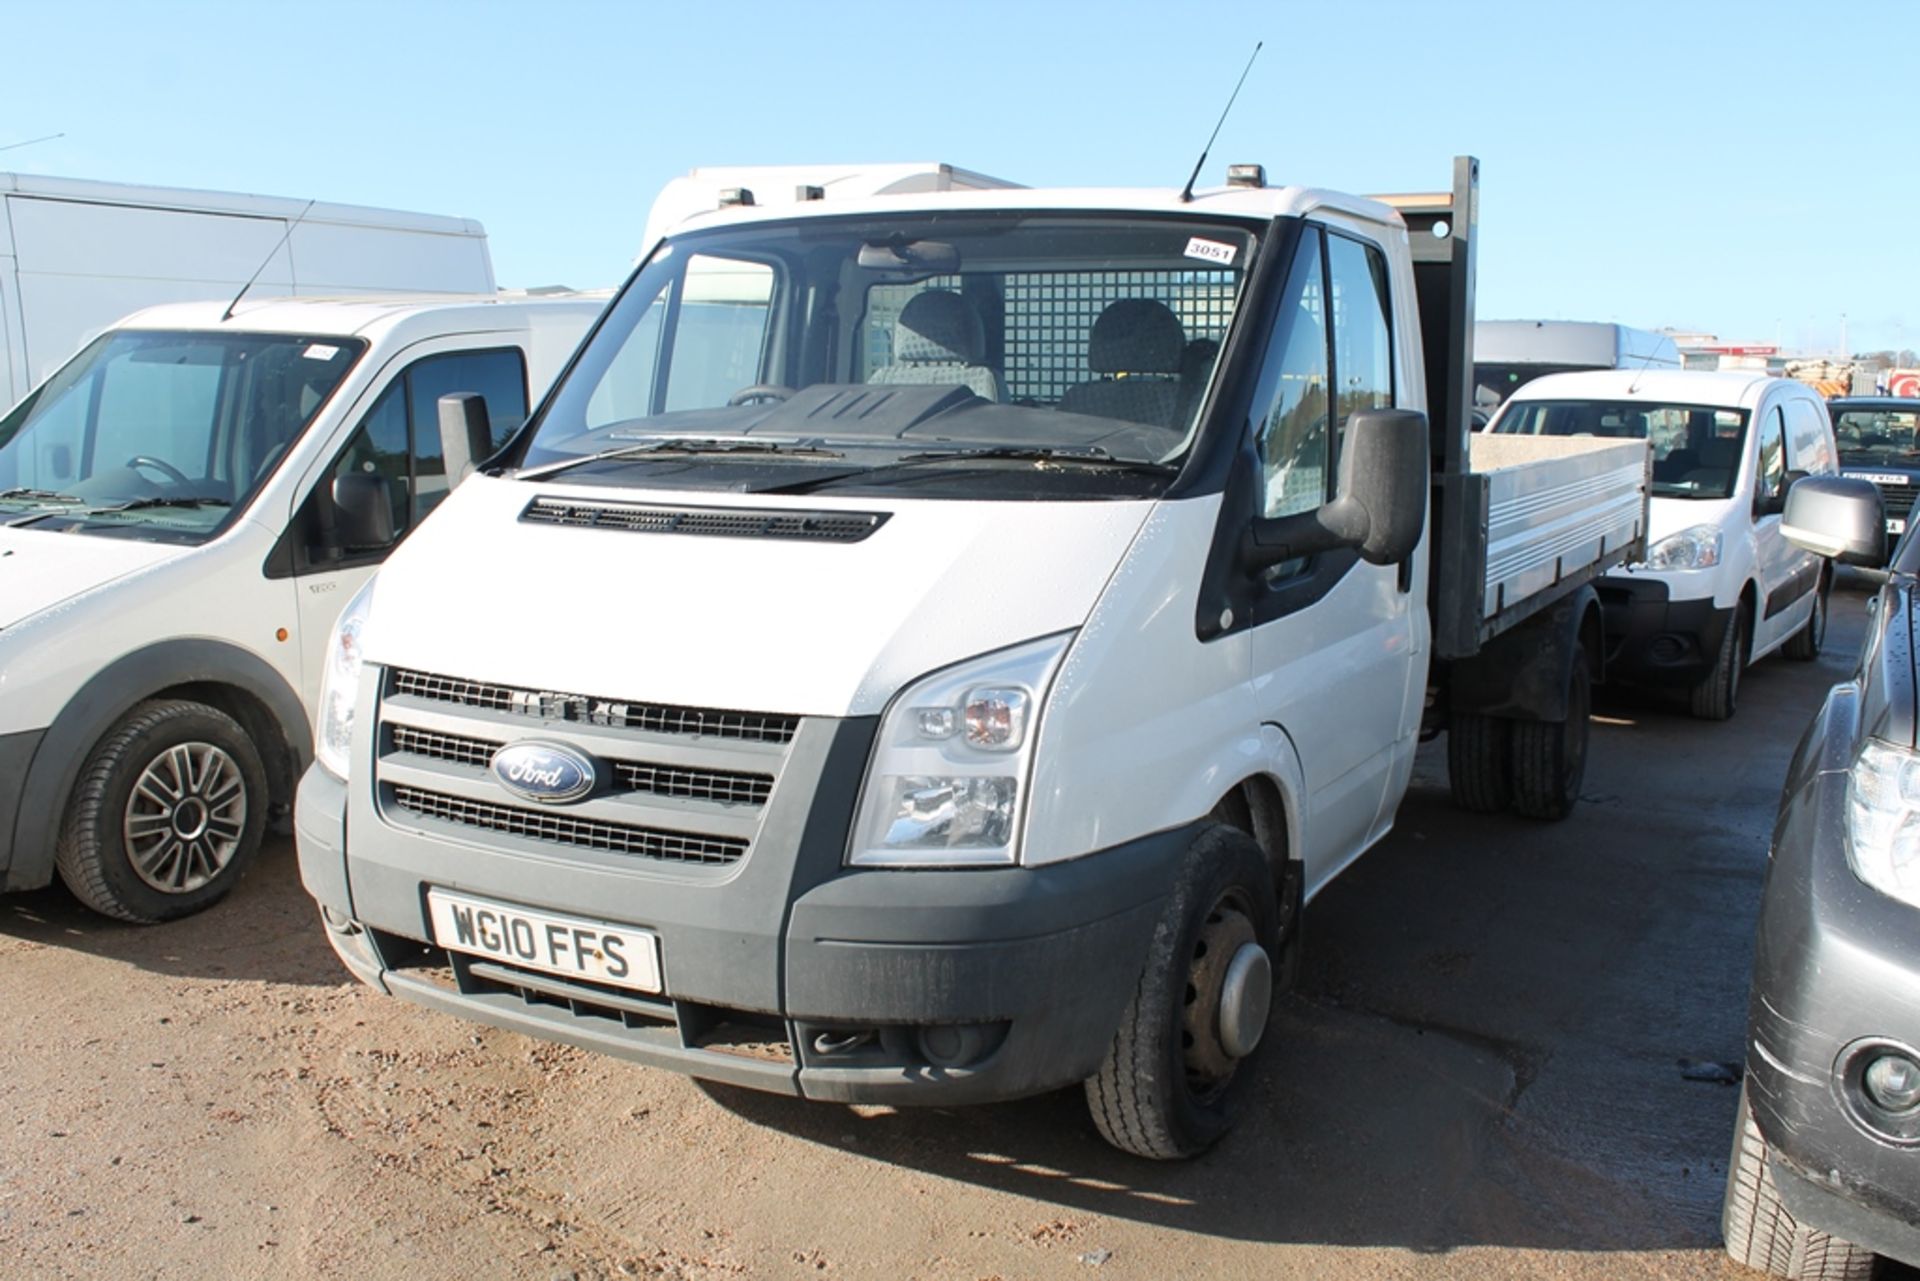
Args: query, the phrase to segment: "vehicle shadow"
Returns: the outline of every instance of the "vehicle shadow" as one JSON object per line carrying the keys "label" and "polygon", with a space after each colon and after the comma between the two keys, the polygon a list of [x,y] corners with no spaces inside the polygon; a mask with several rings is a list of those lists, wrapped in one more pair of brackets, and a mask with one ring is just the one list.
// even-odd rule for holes
{"label": "vehicle shadow", "polygon": [[270,836],[257,862],[228,898],[201,914],[161,925],[134,925],[104,917],[83,906],[59,882],[44,890],[0,896],[0,938],[88,953],[158,974],[180,977],[241,979],[293,985],[336,986],[347,977],[326,941],[312,904],[301,885],[291,839]]}

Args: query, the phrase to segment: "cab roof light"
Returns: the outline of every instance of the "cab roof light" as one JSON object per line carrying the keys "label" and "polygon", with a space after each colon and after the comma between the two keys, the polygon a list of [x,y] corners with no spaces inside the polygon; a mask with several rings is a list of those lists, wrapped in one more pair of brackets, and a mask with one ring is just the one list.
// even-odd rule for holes
{"label": "cab roof light", "polygon": [[795,187],[795,199],[800,202],[809,202],[823,200],[825,195],[824,187],[817,185],[803,185]]}
{"label": "cab roof light", "polygon": [[1267,186],[1264,166],[1256,163],[1229,165],[1227,172],[1227,186],[1232,187],[1263,189]]}
{"label": "cab roof light", "polygon": [[750,189],[743,187],[721,189],[719,195],[719,204],[721,208],[737,206],[755,206],[754,194]]}

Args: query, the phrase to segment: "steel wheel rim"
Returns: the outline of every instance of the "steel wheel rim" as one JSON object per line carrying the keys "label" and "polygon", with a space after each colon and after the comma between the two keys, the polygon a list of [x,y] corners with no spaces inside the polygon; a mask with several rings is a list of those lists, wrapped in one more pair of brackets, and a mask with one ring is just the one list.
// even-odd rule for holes
{"label": "steel wheel rim", "polygon": [[1185,996],[1180,1013],[1181,1064],[1189,1091],[1203,1105],[1223,1092],[1234,1076],[1239,1062],[1222,1047],[1218,1025],[1220,992],[1229,962],[1240,944],[1258,940],[1251,913],[1235,891],[1229,891],[1218,898],[1208,912],[1189,955],[1185,975]]}
{"label": "steel wheel rim", "polygon": [[148,763],[134,783],[123,821],[124,845],[133,870],[146,885],[166,894],[188,894],[209,884],[228,866],[240,848],[248,817],[246,779],[233,757],[217,745],[196,741],[170,746]]}

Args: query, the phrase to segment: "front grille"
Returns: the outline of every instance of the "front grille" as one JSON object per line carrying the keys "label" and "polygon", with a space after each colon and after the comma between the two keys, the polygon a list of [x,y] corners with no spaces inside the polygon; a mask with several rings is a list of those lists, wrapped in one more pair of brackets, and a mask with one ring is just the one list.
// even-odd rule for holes
{"label": "front grille", "polygon": [[623,503],[571,501],[548,497],[535,497],[520,517],[526,522],[608,529],[631,532],[849,543],[865,540],[887,520],[885,513],[736,508],[682,507]]}
{"label": "front grille", "polygon": [[514,713],[550,720],[562,720],[671,735],[698,736],[772,743],[789,743],[797,729],[799,718],[792,716],[651,704],[507,686],[397,668],[393,673],[393,693],[438,702]]}
{"label": "front grille", "polygon": [[[769,797],[774,779],[768,775],[616,760],[611,762],[615,790],[735,804],[762,805]],[[490,765],[493,755],[504,746],[503,742],[440,733],[398,723],[391,727],[395,751],[482,768]]]}
{"label": "front grille", "polygon": [[682,863],[731,865],[746,853],[746,840],[681,833],[482,802],[402,785],[393,788],[393,804],[410,813],[459,825],[580,848],[586,848]]}

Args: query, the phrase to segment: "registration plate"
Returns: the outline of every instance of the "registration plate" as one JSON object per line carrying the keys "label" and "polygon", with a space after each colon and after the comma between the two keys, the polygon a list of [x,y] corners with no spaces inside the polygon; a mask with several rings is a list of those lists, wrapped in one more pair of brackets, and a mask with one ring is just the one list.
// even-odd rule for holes
{"label": "registration plate", "polygon": [[1888,534],[1899,535],[1905,533],[1906,520],[1902,518],[1890,518],[1886,521]]}
{"label": "registration plate", "polygon": [[443,948],[531,969],[649,993],[662,991],[658,938],[651,931],[591,919],[548,913],[432,888],[427,896],[434,941]]}

